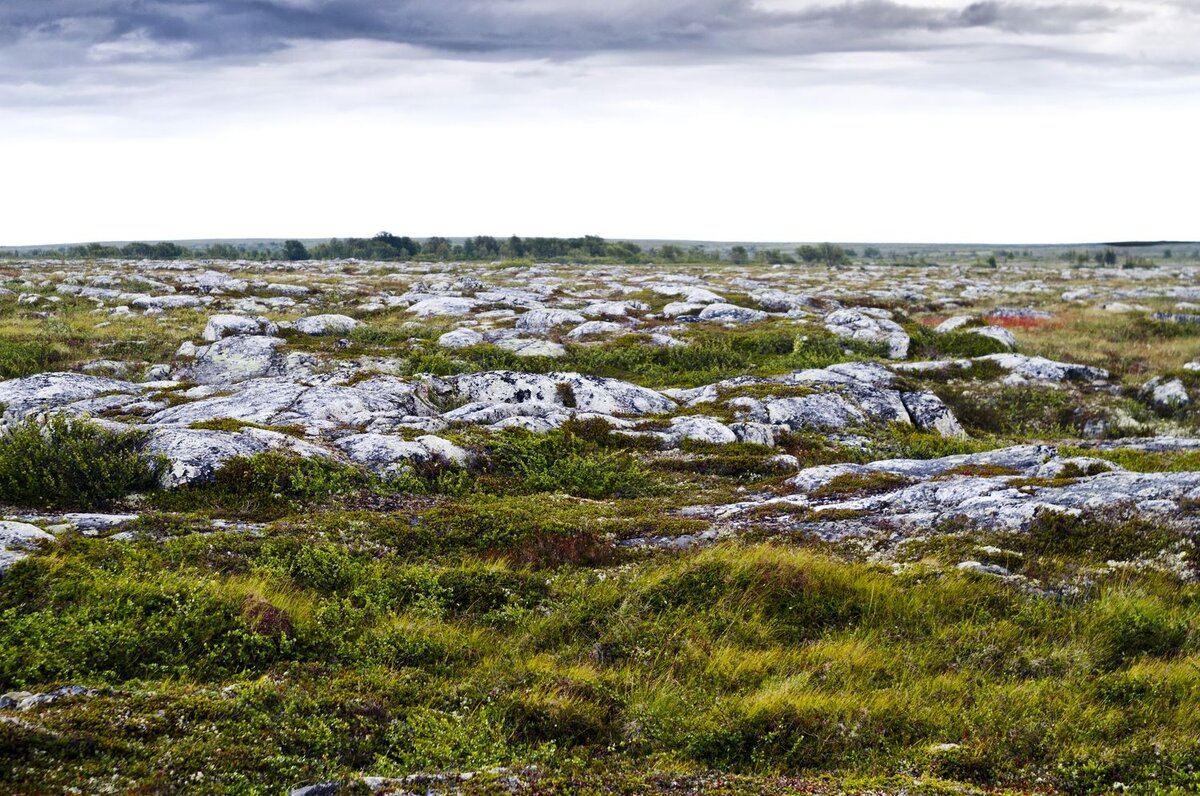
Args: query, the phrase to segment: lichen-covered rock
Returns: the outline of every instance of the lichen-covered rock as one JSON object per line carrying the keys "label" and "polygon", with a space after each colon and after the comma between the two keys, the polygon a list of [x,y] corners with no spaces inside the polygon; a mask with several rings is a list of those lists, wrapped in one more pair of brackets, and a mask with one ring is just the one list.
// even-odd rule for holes
{"label": "lichen-covered rock", "polygon": [[967,434],[949,407],[935,394],[927,392],[901,392],[900,398],[912,422],[917,428],[936,431],[944,437],[957,438],[967,438]]}
{"label": "lichen-covered rock", "polygon": [[[861,522],[894,530],[925,531],[947,521],[964,521],[987,529],[1014,530],[1026,529],[1038,514],[1045,511],[1073,514],[1107,512],[1127,507],[1145,513],[1178,512],[1182,503],[1200,499],[1200,473],[1129,473],[1107,462],[1082,457],[1059,458],[1053,446],[1027,445],[980,453],[925,460],[898,459],[878,461],[867,465],[841,464],[807,468],[786,482],[800,494],[771,499],[765,503],[782,502],[821,511],[862,512]],[[844,498],[833,495],[816,498],[815,492],[847,474],[865,478],[884,473],[909,480],[879,481],[880,488],[865,496]],[[716,509],[716,516],[733,516],[764,503],[751,501]],[[1022,485],[1011,481],[1015,477],[1059,479],[1052,483]]]}
{"label": "lichen-covered rock", "polygon": [[158,428],[153,431],[146,447],[148,453],[166,457],[169,463],[162,475],[162,486],[169,488],[210,479],[219,467],[228,460],[237,457],[250,456],[268,451],[270,446],[239,433],[178,428]]}
{"label": "lichen-covered rock", "polygon": [[242,335],[254,335],[273,336],[277,334],[279,329],[278,325],[261,316],[247,316],[222,314],[210,316],[202,335],[203,340],[210,342],[215,342],[229,336]]}
{"label": "lichen-covered rock", "polygon": [[465,374],[445,380],[450,390],[467,401],[491,404],[522,403],[530,402],[556,404],[579,411],[611,415],[645,415],[669,412],[676,408],[676,404],[665,396],[647,388],[614,379],[570,373],[531,374],[509,371],[496,371],[481,373]]}
{"label": "lichen-covered rock", "polygon": [[54,540],[54,536],[38,527],[27,523],[8,521],[0,521],[0,573],[4,572],[13,564],[27,556],[29,551],[39,542]]}
{"label": "lichen-covered rock", "polygon": [[685,440],[721,445],[736,443],[739,439],[733,430],[715,418],[702,416],[685,416],[671,419],[668,429],[655,433],[670,446],[675,447]]}
{"label": "lichen-covered rock", "polygon": [[720,302],[707,305],[699,313],[699,319],[706,321],[728,323],[752,323],[762,321],[768,318],[768,313],[762,311]]}
{"label": "lichen-covered rock", "polygon": [[1142,394],[1157,408],[1167,410],[1174,410],[1189,406],[1192,400],[1182,380],[1178,379],[1165,379],[1161,377],[1156,377],[1145,384],[1142,389]]}
{"label": "lichen-covered rock", "polygon": [[605,321],[587,321],[576,327],[566,334],[565,337],[573,340],[587,337],[617,333],[623,331],[625,327],[617,323]]}
{"label": "lichen-covered rock", "polygon": [[983,337],[994,340],[1009,349],[1016,348],[1017,342],[1015,335],[1007,329],[997,326],[985,326],[981,327],[966,329],[966,333]]}
{"label": "lichen-covered rock", "polygon": [[440,347],[454,349],[465,348],[480,344],[484,341],[483,335],[476,331],[469,329],[461,328],[443,334],[439,337],[437,342]]}
{"label": "lichen-covered rock", "polygon": [[132,307],[145,311],[160,311],[189,308],[197,308],[211,303],[211,299],[185,295],[167,295],[163,296],[141,296],[134,299],[129,303]]}
{"label": "lichen-covered rock", "polygon": [[559,358],[565,356],[567,352],[565,347],[560,344],[550,340],[522,338],[516,337],[506,337],[495,340],[495,345],[510,351],[518,356]]}
{"label": "lichen-covered rock", "polygon": [[861,309],[840,309],[826,315],[824,319],[825,328],[834,334],[845,339],[874,343],[882,343],[887,345],[889,358],[902,359],[906,357],[910,343],[910,338],[900,325],[885,315]]}
{"label": "lichen-covered rock", "polygon": [[641,301],[630,300],[626,301],[600,301],[588,305],[581,310],[582,314],[589,317],[624,317],[634,312],[643,312],[649,310],[649,305]]}
{"label": "lichen-covered rock", "polygon": [[474,299],[461,297],[434,297],[419,301],[408,308],[409,312],[420,317],[449,316],[463,316],[471,313],[480,303]]}
{"label": "lichen-covered rock", "polygon": [[469,460],[468,452],[444,439],[429,434],[410,441],[394,436],[368,433],[341,438],[335,445],[351,460],[366,467],[375,473],[384,474],[408,467],[414,464],[434,460],[446,465],[465,466]]}
{"label": "lichen-covered rock", "polygon": [[197,350],[191,373],[191,379],[200,384],[231,384],[252,379],[283,375],[285,368],[286,358],[277,349],[287,342],[281,338],[259,335],[227,337]]}
{"label": "lichen-covered rock", "polygon": [[934,332],[940,334],[946,334],[960,329],[976,320],[973,316],[967,315],[958,315],[946,319],[934,328]]}
{"label": "lichen-covered rock", "polygon": [[321,336],[337,334],[347,334],[359,326],[360,322],[348,316],[339,314],[323,314],[312,316],[303,317],[295,321],[293,328],[297,331],[313,336]]}
{"label": "lichen-covered rock", "polygon": [[976,361],[990,361],[1011,372],[1032,380],[1058,382],[1070,380],[1075,381],[1103,381],[1109,378],[1109,372],[1101,368],[1069,363],[1058,362],[1041,357],[1009,353],[998,353],[975,358]]}
{"label": "lichen-covered rock", "polygon": [[776,399],[765,402],[768,418],[773,425],[781,425],[794,430],[824,430],[841,429],[867,423],[867,415],[857,406],[838,393],[821,393],[800,397],[792,397]]}
{"label": "lichen-covered rock", "polygon": [[0,382],[0,403],[7,415],[18,418],[30,413],[64,408],[74,403],[107,395],[120,394],[123,400],[140,392],[142,388],[130,382],[76,373],[59,373],[39,374],[23,378]]}
{"label": "lichen-covered rock", "polygon": [[583,315],[572,311],[549,309],[534,309],[523,314],[516,320],[516,328],[521,331],[532,332],[544,332],[560,326],[582,323],[586,320]]}

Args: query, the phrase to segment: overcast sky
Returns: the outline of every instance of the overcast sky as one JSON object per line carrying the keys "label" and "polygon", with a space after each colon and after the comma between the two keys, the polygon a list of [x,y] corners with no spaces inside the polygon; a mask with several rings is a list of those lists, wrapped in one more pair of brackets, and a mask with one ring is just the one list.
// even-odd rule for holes
{"label": "overcast sky", "polygon": [[1075,242],[1120,239],[1200,239],[1200,0],[1061,0],[1057,2],[922,0],[310,0],[0,0],[0,244],[239,237],[368,236],[382,230],[411,235],[511,234],[724,240],[815,241]]}

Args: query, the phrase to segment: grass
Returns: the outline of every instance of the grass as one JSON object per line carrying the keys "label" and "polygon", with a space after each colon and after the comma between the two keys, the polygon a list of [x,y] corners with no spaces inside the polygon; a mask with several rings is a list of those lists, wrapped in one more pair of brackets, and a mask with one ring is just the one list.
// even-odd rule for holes
{"label": "grass", "polygon": [[1120,380],[1139,385],[1151,376],[1169,370],[1176,369],[1200,356],[1200,327],[1156,321],[1140,313],[1123,314],[1093,310],[1087,311],[1071,310],[1059,313],[1057,323],[1040,326],[1023,331],[1021,335],[1022,351],[1061,361],[1080,362],[1108,369]]}
{"label": "grass", "polygon": [[[258,792],[370,770],[386,774],[555,763],[548,776],[571,760],[586,761],[585,780],[605,769],[721,770],[747,788],[775,777],[832,774],[848,782],[884,770],[1019,790],[1033,782],[1075,793],[1106,793],[1113,781],[1188,786],[1199,727],[1187,695],[1197,687],[1196,587],[1170,587],[1153,577],[1102,580],[1074,600],[1051,602],[962,574],[896,576],[876,566],[843,562],[783,545],[722,547],[679,558],[652,558],[599,572],[570,566],[537,575],[511,563],[471,557],[397,564],[386,551],[361,551],[299,532],[260,539],[235,573],[182,553],[183,538],[168,544],[71,539],[56,554],[15,564],[0,593],[0,677],[7,688],[67,681],[110,684],[115,690],[30,715],[42,732],[17,733],[7,724],[2,742],[12,763],[0,776],[10,789],[63,785],[115,774],[122,787],[153,784],[166,757],[183,773],[203,769],[210,792]],[[77,740],[65,769],[55,740],[66,735]]]}

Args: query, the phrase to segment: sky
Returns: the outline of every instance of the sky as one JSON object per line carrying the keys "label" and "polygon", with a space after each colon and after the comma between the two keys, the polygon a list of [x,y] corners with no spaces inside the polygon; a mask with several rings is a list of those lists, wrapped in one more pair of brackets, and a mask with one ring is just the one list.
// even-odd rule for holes
{"label": "sky", "polygon": [[609,238],[758,241],[1049,243],[1200,238],[1195,196],[1200,183],[1200,0],[1059,0],[1055,2],[924,0],[73,0],[0,0],[0,246],[97,241],[406,235],[602,235]]}

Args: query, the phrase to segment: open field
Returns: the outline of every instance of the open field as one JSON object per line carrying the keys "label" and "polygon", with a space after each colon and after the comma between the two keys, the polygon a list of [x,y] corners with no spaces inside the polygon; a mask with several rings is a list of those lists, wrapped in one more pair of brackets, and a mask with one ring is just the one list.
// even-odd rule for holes
{"label": "open field", "polygon": [[0,693],[0,791],[7,793],[832,793],[1188,793],[1200,788],[1200,407],[1200,263],[1187,257],[1119,263],[940,255],[932,262],[617,264],[12,259],[0,262]]}

